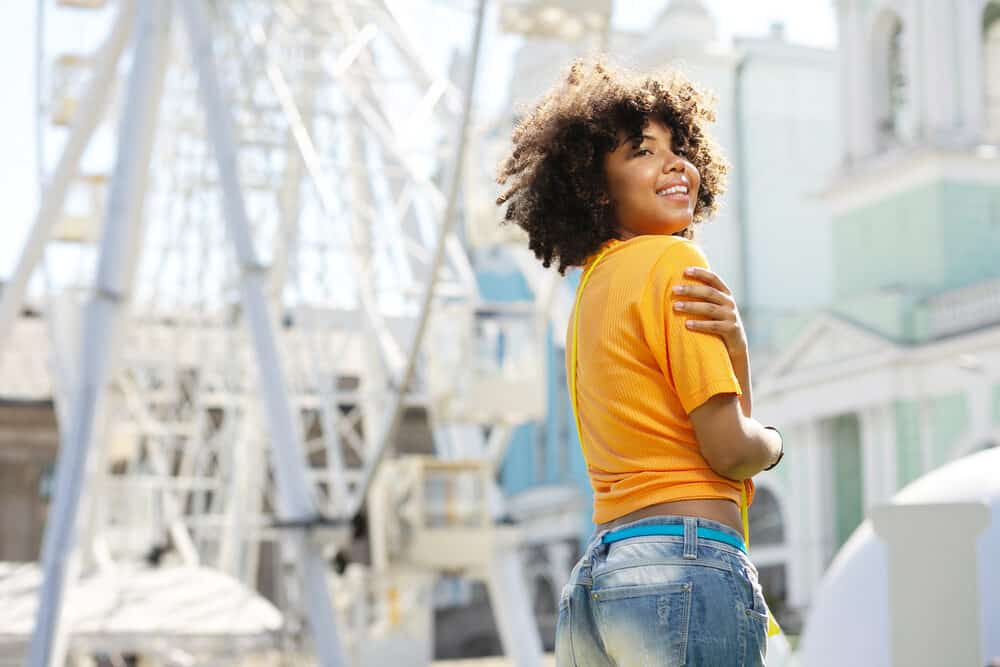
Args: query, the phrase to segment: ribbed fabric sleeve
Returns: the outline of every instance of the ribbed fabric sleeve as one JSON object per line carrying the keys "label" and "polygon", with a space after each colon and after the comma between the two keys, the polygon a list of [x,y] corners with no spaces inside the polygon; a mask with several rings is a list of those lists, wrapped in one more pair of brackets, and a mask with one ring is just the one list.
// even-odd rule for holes
{"label": "ribbed fabric sleeve", "polygon": [[679,313],[673,309],[673,286],[698,282],[684,277],[684,269],[692,266],[710,268],[706,258],[699,248],[692,243],[684,241],[670,244],[653,266],[639,301],[639,310],[643,335],[665,378],[670,381],[687,415],[712,396],[719,393],[742,393],[723,340],[718,336],[692,331],[686,328],[686,320],[707,318],[687,313]]}

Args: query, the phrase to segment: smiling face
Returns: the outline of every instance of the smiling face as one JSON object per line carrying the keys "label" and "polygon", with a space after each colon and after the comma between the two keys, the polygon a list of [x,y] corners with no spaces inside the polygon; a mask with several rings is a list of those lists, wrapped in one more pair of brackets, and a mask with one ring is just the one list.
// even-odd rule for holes
{"label": "smiling face", "polygon": [[668,235],[681,231],[692,224],[700,183],[699,172],[674,142],[671,129],[656,120],[650,120],[643,129],[641,136],[628,136],[627,132],[620,130],[616,147],[604,157],[604,166],[609,194],[613,203],[617,225],[623,241],[636,236],[655,234]]}

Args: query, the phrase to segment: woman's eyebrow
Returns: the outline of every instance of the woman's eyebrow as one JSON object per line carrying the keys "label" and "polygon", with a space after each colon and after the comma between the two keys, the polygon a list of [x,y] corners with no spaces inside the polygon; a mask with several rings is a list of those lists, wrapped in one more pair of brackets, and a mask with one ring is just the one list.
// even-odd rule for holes
{"label": "woman's eyebrow", "polygon": [[635,143],[641,143],[647,140],[657,143],[658,139],[651,135],[645,134],[640,135],[635,135],[629,140]]}
{"label": "woman's eyebrow", "polygon": [[640,135],[636,134],[628,137],[622,142],[622,145],[634,145],[639,144],[646,140],[650,140],[655,141],[655,138],[649,135],[644,134]]}
{"label": "woman's eyebrow", "polygon": [[625,138],[617,147],[631,146],[635,146],[642,143],[647,140],[651,141],[655,143],[658,141],[656,137],[648,134],[635,134]]}

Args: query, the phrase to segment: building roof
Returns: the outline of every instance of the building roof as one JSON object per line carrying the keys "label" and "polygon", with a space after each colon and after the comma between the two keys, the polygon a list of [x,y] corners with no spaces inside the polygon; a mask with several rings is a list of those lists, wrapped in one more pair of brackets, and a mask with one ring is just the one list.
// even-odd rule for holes
{"label": "building roof", "polygon": [[679,44],[698,45],[704,45],[715,41],[717,34],[715,19],[702,0],[671,0],[660,16],[651,32],[656,35],[658,39],[673,45]]}
{"label": "building roof", "polygon": [[[73,649],[118,653],[139,651],[147,653],[158,644],[169,650],[193,654],[233,655],[273,648],[282,625],[282,615],[272,604],[228,575],[208,568],[187,566],[152,569],[121,569],[84,578],[70,589],[66,597],[65,611]],[[36,563],[0,563],[0,644],[0,656],[17,656],[26,650],[34,625],[42,574]]]}

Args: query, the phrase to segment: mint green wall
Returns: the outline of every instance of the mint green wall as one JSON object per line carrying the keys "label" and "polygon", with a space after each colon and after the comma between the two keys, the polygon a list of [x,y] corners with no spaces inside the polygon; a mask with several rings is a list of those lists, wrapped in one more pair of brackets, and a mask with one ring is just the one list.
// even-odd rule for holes
{"label": "mint green wall", "polygon": [[857,208],[833,218],[835,277],[835,293],[838,300],[850,299],[879,288],[904,285],[930,288],[943,282],[945,264],[942,232],[939,220],[941,189],[936,183],[898,193],[879,202]]}
{"label": "mint green wall", "polygon": [[937,467],[951,460],[954,445],[968,430],[970,417],[967,397],[963,392],[939,397],[932,400],[929,407],[930,412],[931,456],[929,467]]}
{"label": "mint green wall", "polygon": [[1000,246],[1000,189],[997,185],[971,184],[946,182],[941,187],[942,218],[947,226],[944,246],[946,254],[944,267],[947,286],[961,286],[990,277],[1000,276],[1000,262],[998,258]]}
{"label": "mint green wall", "polygon": [[988,278],[1000,276],[1000,262],[996,262],[996,250],[1000,245],[1000,189],[994,185],[938,181],[897,193],[878,202],[849,211],[834,218],[835,291],[838,302],[853,300],[865,293],[884,288],[902,288],[919,293],[933,292],[965,285]]}
{"label": "mint green wall", "polygon": [[861,450],[860,423],[856,414],[839,416],[831,421],[833,447],[832,452],[834,475],[835,511],[835,535],[837,548],[843,544],[863,519],[863,476]]}
{"label": "mint green wall", "polygon": [[[929,445],[930,461],[923,461],[923,446],[920,433],[920,404],[915,401],[895,401],[894,406],[896,424],[897,454],[896,458],[898,487],[904,486],[930,469],[947,463],[953,457],[955,444],[968,432],[970,421],[969,403],[966,393],[959,392],[933,398],[927,402],[929,434]],[[995,411],[1000,409],[1000,386],[994,395]]]}
{"label": "mint green wall", "polygon": [[897,486],[900,488],[919,477],[923,469],[920,436],[919,413],[919,407],[916,402],[899,400],[894,402],[894,409],[896,424],[897,456]]}
{"label": "mint green wall", "polygon": [[910,320],[912,298],[906,296],[897,291],[882,290],[860,293],[849,298],[839,299],[833,311],[848,320],[860,324],[894,340],[911,340],[914,333]]}

